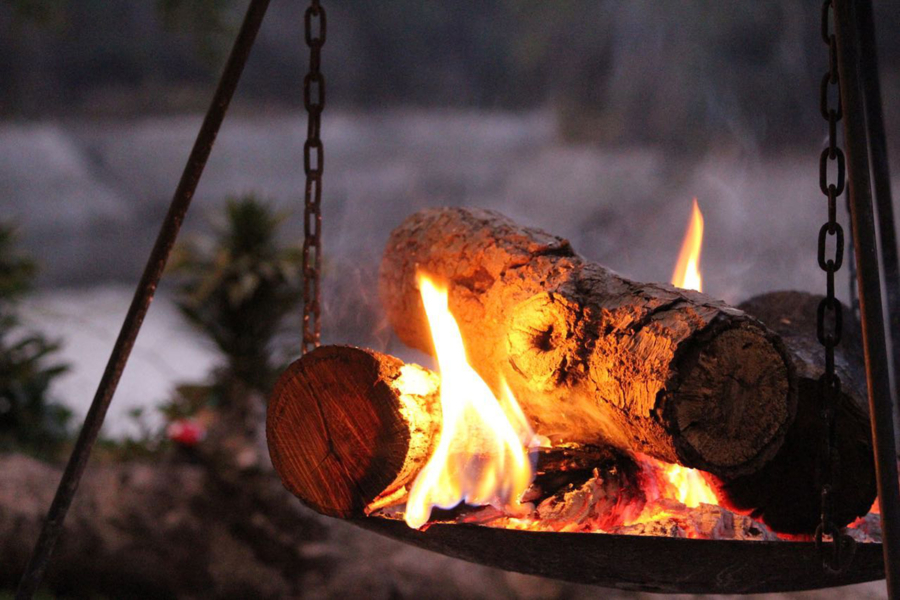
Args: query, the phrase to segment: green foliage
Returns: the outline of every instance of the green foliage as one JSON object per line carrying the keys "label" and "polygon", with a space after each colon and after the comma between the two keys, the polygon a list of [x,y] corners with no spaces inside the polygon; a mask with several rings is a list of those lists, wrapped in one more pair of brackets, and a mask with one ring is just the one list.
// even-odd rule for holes
{"label": "green foliage", "polygon": [[271,361],[272,343],[285,329],[284,321],[287,315],[298,310],[302,290],[301,265],[302,253],[298,247],[279,247],[276,234],[283,217],[274,213],[270,207],[251,196],[228,199],[225,214],[225,222],[218,226],[214,236],[188,242],[176,249],[172,270],[180,279],[178,306],[187,319],[214,342],[226,357],[228,369],[220,378],[234,377],[246,384],[262,391],[269,391],[277,372]]}
{"label": "green foliage", "polygon": [[15,248],[16,238],[16,233],[14,228],[8,225],[0,224],[0,315],[7,313],[12,302],[30,290],[32,281],[36,271],[36,264],[27,257],[19,253]]}
{"label": "green foliage", "polygon": [[13,338],[9,318],[0,327],[0,450],[7,451],[18,448],[37,455],[51,457],[55,455],[60,446],[68,437],[67,425],[71,415],[69,409],[48,400],[50,383],[68,368],[58,363],[53,364],[53,355],[59,350],[59,343],[48,342],[41,334],[31,334],[17,340]]}
{"label": "green foliage", "polygon": [[233,0],[156,0],[157,10],[165,26],[172,30],[188,32],[193,36],[198,51],[205,62],[210,65],[217,64],[227,49],[236,24],[229,19],[233,14]]}
{"label": "green foliage", "polygon": [[159,457],[170,445],[165,438],[165,430],[151,425],[146,421],[147,412],[144,408],[138,407],[130,410],[127,414],[137,431],[121,439],[109,438],[100,438],[97,443],[96,450],[100,450],[99,454],[117,461],[124,461],[153,458]]}
{"label": "green foliage", "polygon": [[217,386],[198,384],[183,384],[176,387],[172,401],[161,406],[160,410],[169,422],[192,417],[202,410],[212,405],[221,404],[218,392]]}
{"label": "green foliage", "polygon": [[59,25],[61,19],[63,15],[68,0],[0,0],[0,5],[4,4],[10,7],[11,11],[20,21],[37,23],[44,26],[55,25]]}
{"label": "green foliage", "polygon": [[[456,0],[452,2],[328,0],[329,41],[323,56],[330,106],[381,108],[392,105],[497,108],[551,108],[557,110],[563,134],[571,139],[622,145],[667,145],[681,152],[714,148],[721,143],[778,147],[810,143],[822,135],[822,120],[817,111],[818,85],[828,57],[819,35],[820,7],[810,3],[695,0],[689,3],[640,0]],[[203,110],[246,3],[233,0],[0,0],[0,22],[61,23],[58,27],[27,28],[27,35],[17,35],[14,27],[0,35],[0,113],[39,115],[46,111]],[[243,80],[243,98],[299,108],[307,56],[302,40],[304,2],[273,7]],[[887,2],[875,4],[885,99],[896,98],[900,89],[900,35],[900,4]],[[888,126],[899,121],[891,118],[897,103],[886,102]]]}
{"label": "green foliage", "polygon": [[52,381],[67,369],[54,358],[59,349],[59,343],[47,340],[42,334],[23,331],[15,311],[15,301],[30,289],[35,271],[35,264],[15,251],[15,230],[11,227],[0,224],[0,451],[19,449],[44,457],[53,457],[68,436],[67,425],[71,415],[68,409],[50,400],[49,389]]}

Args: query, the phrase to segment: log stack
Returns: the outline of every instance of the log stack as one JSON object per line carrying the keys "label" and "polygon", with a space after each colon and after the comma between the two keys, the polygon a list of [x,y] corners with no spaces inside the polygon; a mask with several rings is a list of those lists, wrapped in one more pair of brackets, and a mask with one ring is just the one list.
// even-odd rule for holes
{"label": "log stack", "polygon": [[[414,480],[433,452],[442,429],[438,392],[439,376],[424,368],[375,351],[348,346],[327,346],[318,348],[294,363],[280,378],[271,398],[267,419],[267,437],[271,460],[285,487],[319,513],[345,519],[362,517],[385,508],[402,504]],[[534,481],[524,501],[536,503],[573,484],[603,475],[603,493],[616,496],[609,506],[631,502],[642,503],[640,469],[628,456],[607,447],[567,445],[539,449]]]}
{"label": "log stack", "polygon": [[[777,305],[761,321],[706,295],[665,285],[635,283],[578,256],[566,240],[516,224],[496,212],[474,209],[434,209],[412,215],[391,234],[381,265],[380,294],[390,322],[402,342],[430,353],[433,349],[416,278],[422,272],[448,287],[450,309],[459,324],[471,363],[496,394],[502,377],[508,383],[536,432],[568,447],[609,447],[620,457],[638,453],[705,471],[723,504],[761,519],[778,532],[811,533],[818,520],[818,482],[815,466],[821,430],[816,414],[819,399],[813,382],[820,361],[811,345],[815,335],[785,327]],[[269,453],[286,486],[314,509],[333,516],[356,517],[401,500],[430,454],[441,424],[435,375],[376,352],[337,347],[319,349],[293,365],[276,387],[268,412]],[[836,492],[836,521],[841,526],[866,513],[875,496],[870,440],[859,392],[846,385],[838,415],[838,451],[844,459]],[[402,393],[397,381],[406,376],[421,380],[417,394]],[[768,301],[746,307],[760,312]]]}
{"label": "log stack", "polygon": [[430,335],[415,279],[420,271],[448,285],[450,309],[460,326],[471,363],[494,390],[501,375],[506,380],[537,432],[560,441],[609,445],[730,478],[754,472],[774,456],[795,416],[797,401],[796,379],[790,358],[778,337],[745,313],[705,295],[664,285],[635,283],[578,256],[566,240],[535,229],[521,227],[500,214],[487,210],[450,208],[422,211],[407,218],[390,236],[380,270],[381,299],[396,334],[407,345],[431,353]]}

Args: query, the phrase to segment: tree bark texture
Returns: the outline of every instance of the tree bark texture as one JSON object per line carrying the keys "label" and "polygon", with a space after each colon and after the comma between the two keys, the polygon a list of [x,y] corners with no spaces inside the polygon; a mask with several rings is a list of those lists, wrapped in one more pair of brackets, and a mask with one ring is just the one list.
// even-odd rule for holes
{"label": "tree bark texture", "polygon": [[[729,508],[761,520],[777,531],[788,533],[813,533],[819,524],[822,454],[825,426],[821,413],[822,401],[818,382],[824,371],[824,351],[816,336],[816,309],[822,296],[788,291],[763,294],[741,304],[740,308],[757,317],[781,336],[789,351],[798,378],[799,402],[797,416],[789,429],[784,443],[775,457],[758,472],[726,481],[710,478],[721,501]],[[877,494],[860,327],[857,321],[847,318],[844,323],[843,339],[835,353],[836,372],[843,385],[835,416],[833,492],[834,505],[833,520],[838,527],[845,525],[868,512]]]}
{"label": "tree bark texture", "polygon": [[471,364],[495,391],[502,377],[507,382],[538,433],[559,441],[612,446],[706,471],[726,479],[758,471],[779,449],[796,412],[797,392],[793,363],[780,339],[754,318],[711,297],[663,284],[646,284],[630,281],[577,255],[566,240],[535,229],[520,226],[496,212],[477,209],[447,208],[425,210],[408,217],[390,236],[380,270],[380,294],[389,319],[400,340],[413,347],[432,353],[431,342],[417,283],[417,273],[427,274],[448,288],[450,309],[460,326]]}

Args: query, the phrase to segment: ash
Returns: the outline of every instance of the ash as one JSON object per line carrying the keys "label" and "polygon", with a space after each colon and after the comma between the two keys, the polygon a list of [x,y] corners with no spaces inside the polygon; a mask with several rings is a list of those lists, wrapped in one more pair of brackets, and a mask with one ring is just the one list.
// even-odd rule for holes
{"label": "ash", "polygon": [[[718,540],[761,541],[812,541],[812,536],[779,536],[763,523],[720,506],[702,503],[694,508],[673,499],[663,497],[647,502],[639,490],[621,489],[596,472],[581,484],[572,484],[534,504],[531,513],[524,517],[512,518],[493,506],[481,507],[462,506],[450,511],[435,511],[432,522],[470,524],[511,529],[550,532],[571,532]],[[845,531],[858,543],[881,543],[880,516],[873,512],[851,524]],[[375,517],[403,519],[403,505],[399,505],[374,513]],[[525,497],[540,497],[542,492],[533,488]]]}

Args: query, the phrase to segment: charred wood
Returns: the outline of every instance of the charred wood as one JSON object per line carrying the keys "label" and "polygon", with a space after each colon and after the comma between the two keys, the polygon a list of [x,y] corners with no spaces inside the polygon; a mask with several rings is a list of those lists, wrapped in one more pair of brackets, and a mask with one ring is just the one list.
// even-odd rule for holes
{"label": "charred wood", "polygon": [[[430,457],[440,435],[441,421],[437,375],[426,369],[374,351],[345,346],[327,346],[316,349],[291,365],[280,379],[270,400],[267,421],[267,438],[271,459],[286,488],[315,510],[325,515],[348,518],[363,516],[402,505],[416,476]],[[568,445],[539,449],[533,486],[522,500],[539,504],[563,491],[574,489],[594,477],[603,479],[593,494],[609,496],[610,508],[626,497],[640,504],[640,470],[631,458],[612,448]],[[436,519],[453,519],[458,513],[443,512]]]}
{"label": "charred wood", "polygon": [[535,229],[520,226],[496,212],[476,209],[447,208],[426,210],[411,216],[392,232],[383,257],[380,275],[381,297],[392,326],[402,342],[431,353],[430,338],[417,285],[417,273],[421,271],[448,285],[450,309],[459,323],[472,365],[496,391],[500,376],[506,379],[537,432],[558,441],[612,446],[731,478],[758,471],[779,449],[796,412],[796,383],[792,362],[779,338],[754,318],[711,297],[661,284],[646,284],[630,281],[577,255],[566,240]]}
{"label": "charred wood", "polygon": [[[821,413],[822,401],[818,382],[824,371],[824,352],[816,337],[816,312],[821,296],[800,292],[785,291],[763,294],[741,304],[740,308],[755,316],[780,335],[788,349],[798,378],[799,399],[797,416],[788,431],[784,444],[774,458],[756,473],[726,481],[709,477],[721,502],[732,509],[761,520],[777,531],[788,533],[813,533],[819,523],[822,447],[825,431]],[[844,336],[835,353],[836,371],[842,383],[842,391],[835,417],[835,469],[833,477],[834,523],[843,526],[867,514],[877,494],[860,329],[858,323],[848,320],[844,323]]]}

